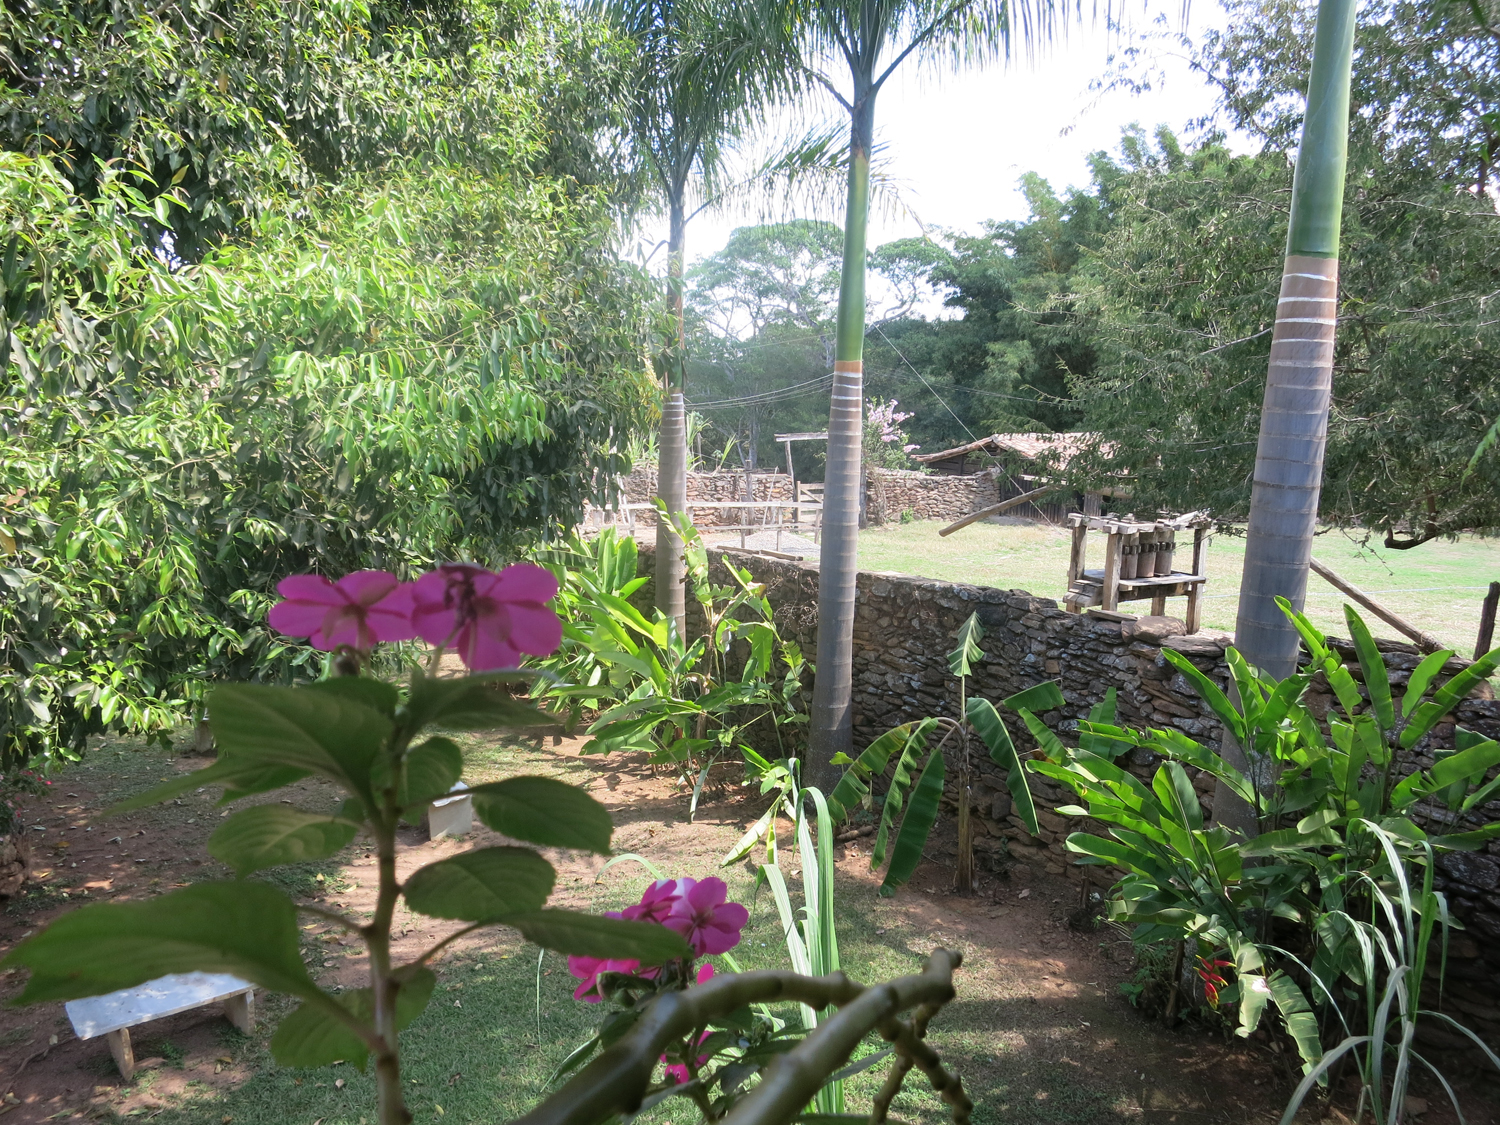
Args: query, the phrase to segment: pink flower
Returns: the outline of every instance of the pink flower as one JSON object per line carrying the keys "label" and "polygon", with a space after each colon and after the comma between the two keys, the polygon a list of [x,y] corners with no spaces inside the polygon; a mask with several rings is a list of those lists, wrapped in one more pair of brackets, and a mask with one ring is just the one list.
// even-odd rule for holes
{"label": "pink flower", "polygon": [[[691,1075],[686,1065],[679,1063],[668,1063],[664,1069],[665,1075],[675,1084],[684,1084],[690,1080]],[[710,1037],[711,1032],[706,1030],[698,1037],[697,1044],[700,1045]],[[709,1060],[709,1055],[699,1055],[695,1064],[700,1067]],[[660,1059],[667,1063],[668,1056],[663,1054]]]}
{"label": "pink flower", "polygon": [[681,898],[683,892],[679,885],[682,881],[691,884],[692,880],[658,880],[650,885],[644,893],[640,902],[625,909],[622,915],[627,920],[643,921],[664,924]]}
{"label": "pink flower", "polygon": [[748,912],[743,905],[726,901],[727,887],[723,880],[714,877],[699,881],[688,879],[678,880],[681,898],[664,924],[683,936],[693,948],[696,955],[724,953],[738,944],[741,938],[741,931],[748,921]]}
{"label": "pink flower", "polygon": [[473,672],[517,668],[524,654],[546,656],[556,649],[561,639],[561,624],[553,610],[544,604],[557,593],[557,581],[547,569],[528,564],[514,564],[498,574],[473,565],[447,564],[421,577],[414,585],[411,621],[418,635],[432,645],[450,645]]}
{"label": "pink flower", "polygon": [[282,579],[277,588],[284,599],[271,609],[268,620],[272,627],[289,636],[308,637],[315,648],[331,651],[343,645],[366,651],[377,642],[407,640],[416,636],[410,616],[412,589],[385,571],[366,570],[348,574],[335,583],[320,575],[295,575]]}
{"label": "pink flower", "polygon": [[639,970],[640,964],[638,960],[626,960],[604,959],[575,955],[570,955],[567,961],[569,973],[582,982],[575,991],[574,998],[589,1003],[598,1003],[603,999],[599,979],[602,974],[610,972],[633,975]]}

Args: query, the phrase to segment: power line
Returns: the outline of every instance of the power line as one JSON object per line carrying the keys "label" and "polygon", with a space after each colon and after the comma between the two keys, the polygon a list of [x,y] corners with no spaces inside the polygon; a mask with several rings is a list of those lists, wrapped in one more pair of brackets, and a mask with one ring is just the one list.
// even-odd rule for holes
{"label": "power line", "polygon": [[972,432],[967,425],[952,409],[926,378],[906,358],[885,333],[882,326],[877,324],[876,329],[887,344],[902,362],[918,377],[928,390],[960,425],[971,440],[978,440],[977,436]]}

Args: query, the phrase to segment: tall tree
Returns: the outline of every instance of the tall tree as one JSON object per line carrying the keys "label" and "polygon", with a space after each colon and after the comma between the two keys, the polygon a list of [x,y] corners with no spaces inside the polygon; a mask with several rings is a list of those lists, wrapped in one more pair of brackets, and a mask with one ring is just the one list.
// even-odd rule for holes
{"label": "tall tree", "polygon": [[693,0],[607,0],[602,12],[633,50],[635,99],[629,120],[629,135],[668,217],[666,296],[669,337],[655,359],[662,392],[657,493],[670,518],[657,520],[655,606],[683,628],[685,611],[683,546],[670,521],[685,509],[687,456],[684,393],[686,362],[683,298],[685,238],[688,221],[714,202],[724,188],[725,158],[747,123],[747,111],[764,104],[785,72],[776,62],[776,37],[763,34],[748,8]]}
{"label": "tall tree", "polygon": [[[843,261],[836,330],[820,560],[818,646],[807,771],[809,780],[824,786],[836,780],[835,755],[852,751],[852,658],[863,413],[866,241],[876,97],[888,79],[910,57],[933,64],[981,64],[1008,54],[1015,23],[1028,39],[1047,38],[1055,24],[1053,0],[793,0],[787,25],[804,47],[808,79],[829,92],[849,115],[850,123]],[[844,90],[819,64],[830,57],[847,65],[849,84]]]}
{"label": "tall tree", "polygon": [[[1355,0],[1320,0],[1303,133],[1295,169],[1284,271],[1274,326],[1257,451],[1235,641],[1245,660],[1279,680],[1296,671],[1299,636],[1274,599],[1283,597],[1299,610],[1303,607],[1318,511],[1330,403],[1338,302],[1338,258],[1347,150],[1350,89],[1355,23]],[[1221,785],[1215,799],[1215,820],[1249,830],[1256,826],[1253,810]],[[1243,770],[1246,751],[1226,739],[1226,756]]]}

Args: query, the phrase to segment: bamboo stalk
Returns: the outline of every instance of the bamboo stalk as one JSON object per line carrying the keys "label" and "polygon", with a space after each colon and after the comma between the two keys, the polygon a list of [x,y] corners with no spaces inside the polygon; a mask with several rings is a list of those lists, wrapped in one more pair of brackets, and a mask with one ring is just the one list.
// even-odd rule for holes
{"label": "bamboo stalk", "polygon": [[1050,485],[1031,490],[1017,496],[979,510],[947,526],[939,531],[939,536],[946,536],[977,521],[1003,512],[1045,494],[1059,490],[1063,486],[1057,485]]}
{"label": "bamboo stalk", "polygon": [[1351,598],[1412,640],[1425,653],[1435,652],[1445,647],[1438,639],[1412,625],[1396,614],[1378,603],[1368,594],[1349,583],[1323,564],[1310,557],[1309,562],[1311,569],[1331,585]]}

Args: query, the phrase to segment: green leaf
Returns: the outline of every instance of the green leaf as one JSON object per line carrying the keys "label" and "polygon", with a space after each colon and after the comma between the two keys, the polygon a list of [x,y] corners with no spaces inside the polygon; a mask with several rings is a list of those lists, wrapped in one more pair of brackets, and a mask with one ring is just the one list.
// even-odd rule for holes
{"label": "green leaf", "polygon": [[[274,1060],[281,1066],[320,1067],[344,1060],[364,1071],[370,1051],[365,1040],[325,1006],[305,1002],[281,1021],[271,1040],[270,1047]],[[400,984],[396,1002],[397,1031],[405,1029],[426,1009],[436,984],[436,974],[422,966]],[[373,1030],[374,1008],[372,990],[367,987],[346,991],[330,999]]]}
{"label": "green leaf", "polygon": [[1481,776],[1491,767],[1500,762],[1500,741],[1486,740],[1468,748],[1449,755],[1436,762],[1429,774],[1435,787],[1441,788],[1459,781],[1467,782]]}
{"label": "green leaf", "polygon": [[1013,808],[1033,836],[1037,835],[1039,830],[1034,801],[1030,793],[1022,763],[1007,729],[997,711],[989,701],[979,697],[968,699],[966,717],[988,749],[991,760],[1006,771],[1006,783],[1012,799]]}
{"label": "green leaf", "polygon": [[1271,974],[1268,982],[1271,997],[1279,1010],[1288,1030],[1295,1042],[1303,1062],[1304,1074],[1311,1072],[1322,1056],[1321,1042],[1317,1021],[1305,996],[1292,978],[1279,970]]}
{"label": "green leaf", "polygon": [[666,927],[652,923],[621,920],[555,909],[512,915],[497,920],[518,930],[528,940],[544,948],[565,954],[620,959],[637,959],[649,966],[675,959],[693,957],[692,949],[681,936]]}
{"label": "green leaf", "polygon": [[475,813],[488,828],[512,838],[543,846],[552,846],[608,854],[613,827],[611,818],[604,806],[579,788],[551,778],[531,776],[520,776],[471,788]]}
{"label": "green leaf", "polygon": [[323,775],[359,795],[370,798],[370,769],[393,730],[391,720],[354,699],[325,691],[246,684],[221,685],[209,695],[208,708],[214,735],[224,757],[265,766],[306,770]]}
{"label": "green leaf", "polygon": [[[914,724],[906,723],[882,733],[846,769],[828,799],[829,808],[837,820],[844,820],[852,807],[866,803],[870,790],[869,779],[883,774],[891,755],[905,746],[911,738]],[[936,721],[923,719],[926,731]]]}
{"label": "green leaf", "polygon": [[[261,792],[294,782],[309,775],[308,771],[279,767],[267,767],[253,763],[223,758],[204,768],[176,776],[142,793],[120,802],[106,810],[104,815],[110,816],[139,809],[209,785],[221,785],[238,793]],[[276,782],[260,788],[258,784],[268,780]]]}
{"label": "green leaf", "polygon": [[971,675],[973,666],[984,659],[985,654],[979,647],[977,642],[982,638],[984,633],[976,611],[959,628],[956,635],[957,645],[948,655],[949,669],[951,674],[957,677],[965,677]]}
{"label": "green leaf", "polygon": [[271,990],[307,997],[319,994],[300,957],[294,905],[286,895],[265,882],[205,882],[140,902],[91,904],[61,916],[46,929],[15,947],[0,965],[28,967],[32,972],[19,1002],[28,1003],[93,996],[131,987],[167,974],[194,971],[231,973]]}
{"label": "green leaf", "polygon": [[[1112,760],[1132,747],[1130,742],[1107,737],[1091,730],[1081,729],[1079,737],[1079,749]],[[1113,727],[1117,709],[1117,689],[1112,686],[1107,689],[1104,699],[1090,710],[1087,722],[1092,725]]]}
{"label": "green leaf", "polygon": [[938,813],[944,780],[945,766],[941,750],[933,750],[914,789],[893,850],[892,859],[879,893],[888,896],[908,881],[922,858],[922,852]]}
{"label": "green leaf", "polygon": [[556,723],[557,719],[514,697],[505,690],[506,685],[533,682],[538,674],[530,672],[498,672],[450,679],[414,676],[411,683],[408,706],[408,721],[413,731],[429,724],[452,730],[485,730]]}
{"label": "green leaf", "polygon": [[1426,656],[1411,673],[1402,702],[1402,717],[1409,717],[1449,657],[1453,655],[1452,651],[1441,650]]}
{"label": "green leaf", "polygon": [[1391,695],[1388,670],[1368,628],[1353,606],[1345,603],[1344,614],[1362,671],[1372,710],[1383,731],[1390,731],[1395,726],[1395,715]]}
{"label": "green leaf", "polygon": [[1244,718],[1220,688],[1184,655],[1170,648],[1164,648],[1161,655],[1191,682],[1202,699],[1209,705],[1231,736],[1243,747],[1246,743],[1246,734]]}
{"label": "green leaf", "polygon": [[1056,681],[1045,681],[1023,690],[1004,699],[1001,704],[1014,711],[1028,710],[1036,714],[1040,714],[1063,707],[1066,702]]}
{"label": "green leaf", "polygon": [[461,777],[464,763],[461,749],[449,739],[435,735],[406,754],[404,782],[397,794],[397,802],[400,807],[408,809],[425,805],[448,794]]}
{"label": "green leaf", "polygon": [[1409,749],[1469,694],[1478,685],[1490,677],[1500,665],[1500,650],[1496,650],[1476,661],[1452,677],[1435,692],[1431,700],[1420,705],[1400,739],[1401,747]]}
{"label": "green leaf", "polygon": [[362,676],[333,677],[307,686],[302,690],[318,691],[358,703],[390,718],[394,718],[400,695],[395,687],[382,681]]}
{"label": "green leaf", "polygon": [[555,871],[547,861],[530,849],[496,846],[463,853],[418,869],[407,879],[402,892],[410,909],[428,916],[469,921],[486,921],[542,909],[555,883]]}
{"label": "green leaf", "polygon": [[1036,715],[1026,708],[1019,708],[1018,713],[1048,759],[1055,762],[1065,760],[1069,751],[1052,730]]}
{"label": "green leaf", "polygon": [[215,830],[207,843],[210,854],[235,870],[240,877],[268,867],[323,858],[333,855],[354,839],[359,826],[344,819],[308,813],[279,804],[254,806],[236,812]]}
{"label": "green leaf", "polygon": [[926,752],[928,734],[937,723],[930,719],[910,726],[905,743],[898,757],[885,795],[870,862],[871,870],[875,870],[885,862],[891,832],[895,827],[904,805],[908,791],[915,782],[919,767]]}

